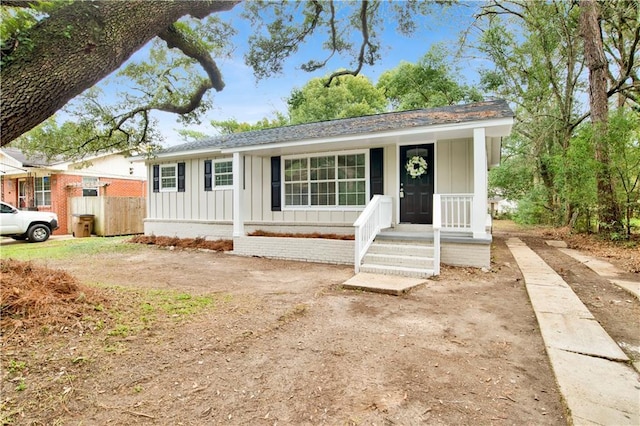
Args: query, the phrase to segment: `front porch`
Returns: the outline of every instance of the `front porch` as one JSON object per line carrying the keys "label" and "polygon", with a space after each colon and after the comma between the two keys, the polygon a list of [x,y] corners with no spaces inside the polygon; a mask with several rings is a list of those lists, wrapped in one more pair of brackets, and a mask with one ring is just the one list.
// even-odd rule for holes
{"label": "front porch", "polygon": [[[238,255],[334,264],[354,265],[355,240],[340,240],[309,238],[275,237],[242,235],[244,236],[233,237],[234,247],[233,253]],[[441,263],[453,266],[464,266],[481,268],[490,266],[490,250],[491,240],[487,239],[483,240],[474,239],[469,236],[463,236],[458,233],[450,233],[442,232],[440,242],[440,259]],[[433,244],[432,232],[419,233],[398,231],[392,228],[382,231],[376,242],[392,243],[388,238],[403,239],[402,244],[410,245],[417,241],[422,245],[432,248]],[[432,273],[423,276],[432,276]]]}
{"label": "front porch", "polygon": [[433,225],[413,224],[392,224],[393,201],[390,196],[375,195],[355,223],[354,265],[356,273],[365,272],[427,278],[434,275],[439,275],[441,263],[457,266],[469,266],[483,268],[490,268],[491,218],[486,212],[482,215],[477,212],[478,204],[482,209],[483,203],[473,203],[478,194],[434,194],[433,199]]}
{"label": "front porch", "polygon": [[353,226],[354,240],[340,240],[309,238],[249,236],[245,234],[233,237],[235,254],[303,261],[354,265],[355,272],[363,272],[424,278],[439,274],[440,264],[486,268],[490,268],[490,248],[491,244],[490,221],[482,224],[483,233],[473,232],[472,194],[445,195],[435,194],[434,199],[434,223],[430,225],[406,224],[391,224],[393,205],[392,197],[375,195]]}

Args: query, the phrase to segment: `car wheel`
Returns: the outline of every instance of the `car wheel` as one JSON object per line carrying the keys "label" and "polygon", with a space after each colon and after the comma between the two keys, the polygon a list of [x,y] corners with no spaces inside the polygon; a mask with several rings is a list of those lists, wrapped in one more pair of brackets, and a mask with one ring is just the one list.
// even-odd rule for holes
{"label": "car wheel", "polygon": [[11,236],[11,238],[18,241],[22,241],[27,239],[27,235],[25,234],[21,234],[23,235],[17,235]]}
{"label": "car wheel", "polygon": [[37,224],[30,227],[27,233],[28,238],[29,242],[44,242],[49,238],[50,234],[50,229],[45,225]]}

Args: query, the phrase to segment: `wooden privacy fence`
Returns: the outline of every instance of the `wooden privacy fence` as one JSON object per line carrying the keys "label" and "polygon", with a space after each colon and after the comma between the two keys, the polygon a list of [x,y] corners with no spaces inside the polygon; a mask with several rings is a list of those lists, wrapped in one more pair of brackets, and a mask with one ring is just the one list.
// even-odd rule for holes
{"label": "wooden privacy fence", "polygon": [[139,234],[144,233],[143,221],[146,215],[146,199],[142,197],[70,197],[70,211],[68,229],[72,229],[72,222],[74,215],[94,215],[93,226],[93,234],[100,236],[109,236]]}

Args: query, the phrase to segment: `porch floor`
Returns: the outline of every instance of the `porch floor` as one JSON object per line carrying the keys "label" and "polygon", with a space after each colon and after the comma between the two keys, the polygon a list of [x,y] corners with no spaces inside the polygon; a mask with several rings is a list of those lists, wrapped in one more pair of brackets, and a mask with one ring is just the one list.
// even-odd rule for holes
{"label": "porch floor", "polygon": [[395,295],[400,295],[407,292],[411,289],[426,282],[425,278],[413,278],[401,276],[376,274],[372,273],[360,272],[342,284],[343,288],[388,294]]}
{"label": "porch floor", "polygon": [[[421,229],[409,230],[402,228],[388,228],[381,230],[376,237],[376,239],[387,240],[423,241],[432,242],[434,234],[433,230],[430,226]],[[474,238],[472,232],[454,231],[446,231],[442,230],[440,238],[442,242],[467,243],[490,243],[492,240],[490,233],[486,238]]]}

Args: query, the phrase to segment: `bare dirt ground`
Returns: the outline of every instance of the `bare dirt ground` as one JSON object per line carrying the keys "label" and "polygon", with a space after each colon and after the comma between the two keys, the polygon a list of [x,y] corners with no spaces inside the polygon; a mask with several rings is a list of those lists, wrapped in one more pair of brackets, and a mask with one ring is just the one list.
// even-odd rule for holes
{"label": "bare dirt ground", "polygon": [[[49,267],[65,269],[82,282],[137,290],[170,289],[192,295],[214,295],[216,306],[182,320],[162,319],[129,333],[112,333],[119,318],[112,314],[106,327],[91,326],[79,318],[75,326],[3,329],[1,413],[4,424],[136,424],[181,425],[226,424],[274,425],[278,424],[385,425],[445,424],[548,425],[567,424],[564,408],[517,265],[503,241],[516,231],[510,228],[495,233],[492,271],[444,267],[441,275],[402,297],[342,290],[339,284],[352,276],[352,267],[237,257],[229,254],[188,250],[170,250],[150,246],[115,254],[43,262]],[[590,274],[584,266],[543,245],[544,234],[523,231],[520,236],[570,280],[587,288],[587,307],[604,312],[595,316],[617,340],[640,347],[638,327],[640,303],[606,282]],[[127,300],[119,300],[110,311],[124,314]],[[108,295],[126,297],[128,290],[107,291]]]}

